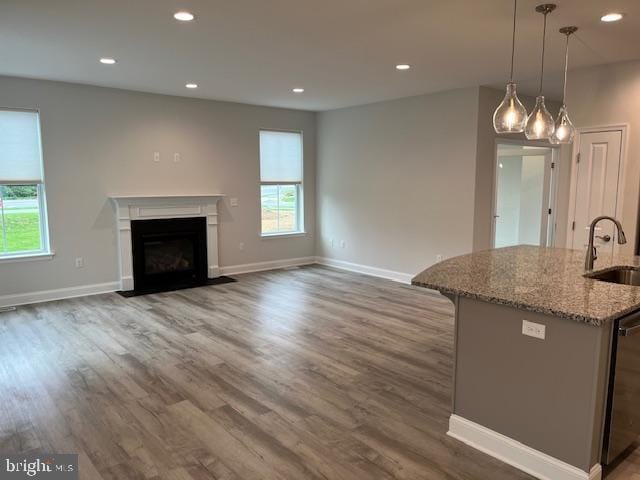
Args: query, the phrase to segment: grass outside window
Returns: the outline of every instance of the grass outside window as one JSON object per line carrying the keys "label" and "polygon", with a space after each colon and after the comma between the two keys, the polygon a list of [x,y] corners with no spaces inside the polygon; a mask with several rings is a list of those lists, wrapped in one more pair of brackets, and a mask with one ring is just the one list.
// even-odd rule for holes
{"label": "grass outside window", "polygon": [[44,248],[42,234],[41,211],[39,197],[39,189],[37,185],[0,185],[0,257],[25,253],[42,252]]}

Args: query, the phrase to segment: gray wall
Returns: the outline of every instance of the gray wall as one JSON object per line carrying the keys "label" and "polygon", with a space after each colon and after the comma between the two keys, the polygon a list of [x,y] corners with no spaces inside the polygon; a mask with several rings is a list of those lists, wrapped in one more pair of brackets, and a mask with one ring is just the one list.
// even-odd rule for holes
{"label": "gray wall", "polygon": [[[450,256],[491,247],[491,223],[495,169],[495,134],[492,124],[493,112],[504,95],[504,91],[483,87],[419,96],[320,113],[318,123],[318,227],[317,251],[320,256],[411,274],[435,262],[436,255]],[[531,109],[534,98],[522,96],[524,103]],[[558,103],[551,101],[547,104],[554,113],[559,107]],[[560,176],[568,176],[568,167],[561,166]],[[501,137],[509,139],[524,139],[524,135]],[[344,239],[345,247],[339,245]]]}
{"label": "gray wall", "polygon": [[318,229],[321,234],[316,245],[319,256],[410,274],[417,272],[434,263],[438,254],[448,257],[472,251],[477,120],[478,88],[471,88],[396,100],[320,113],[318,120],[318,166],[317,189],[321,193],[318,198]]}
{"label": "gray wall", "polygon": [[[52,261],[0,264],[0,295],[109,282],[117,279],[116,248],[113,215],[106,196],[116,193],[183,193],[220,192],[239,198],[239,207],[230,208],[227,199],[221,207],[220,245],[222,266],[317,255],[410,274],[434,263],[439,253],[446,257],[490,247],[493,183],[495,172],[495,139],[490,117],[504,93],[500,90],[481,87],[439,93],[320,113],[316,113],[157,95],[45,81],[0,77],[0,106],[40,109],[52,240],[56,255]],[[568,106],[577,127],[622,123],[630,124],[623,222],[630,237],[636,232],[640,169],[640,96],[640,61],[575,70],[570,73]],[[258,159],[258,128],[301,129],[305,135],[305,201],[306,237],[262,240],[259,236]],[[560,159],[556,245],[565,245],[570,175],[570,149],[564,148]],[[184,161],[175,165],[170,158],[173,152],[181,152]],[[73,259],[84,256],[86,267],[76,270]],[[161,163],[152,162],[153,151],[162,153]],[[549,108],[555,113],[558,105],[549,101]],[[313,238],[317,225],[323,237]],[[316,149],[316,117],[318,121],[318,144]],[[529,108],[533,99],[522,97]],[[316,179],[316,150],[319,157]]]}
{"label": "gray wall", "polygon": [[[221,207],[220,244],[220,265],[226,266],[314,255],[315,200],[315,113],[141,93],[120,90],[18,78],[0,77],[0,107],[40,108],[47,196],[52,247],[56,251],[53,260],[0,264],[0,295],[29,292],[117,281],[117,259],[114,214],[107,198],[111,194],[165,194],[222,193],[239,198],[239,207],[230,207],[227,199]],[[259,151],[258,132],[260,128],[290,129],[304,131],[305,179],[305,216],[308,236],[285,239],[261,239],[259,235]],[[80,256],[85,258],[85,268],[76,269],[73,261]],[[181,152],[182,162],[172,163],[173,152]],[[153,163],[153,151],[161,151],[161,162]],[[244,251],[239,250],[239,242],[245,243]]]}
{"label": "gray wall", "polygon": [[[627,157],[627,167],[624,189],[624,206],[621,220],[630,242],[621,249],[631,254],[635,248],[637,235],[638,200],[640,185],[640,61],[635,61],[574,70],[569,73],[567,105],[573,122],[578,127],[590,127],[617,124],[627,124],[629,128],[629,135]],[[567,176],[562,186],[564,198],[568,201],[570,178]]]}

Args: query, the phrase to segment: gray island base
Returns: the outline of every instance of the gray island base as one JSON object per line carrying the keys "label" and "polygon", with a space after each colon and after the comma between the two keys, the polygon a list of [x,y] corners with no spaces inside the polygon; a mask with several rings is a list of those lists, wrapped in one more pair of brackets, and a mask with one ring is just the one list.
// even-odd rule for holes
{"label": "gray island base", "polygon": [[[450,259],[426,270],[413,279],[412,284],[440,291],[455,304],[455,348],[453,405],[449,425],[449,435],[541,479],[557,480],[602,479],[602,467],[634,441],[635,435],[626,426],[640,423],[640,418],[629,418],[629,413],[614,401],[615,366],[619,326],[629,318],[638,324],[640,305],[640,288],[600,281],[584,276],[584,252],[524,246],[484,251]],[[594,267],[597,272],[620,266],[638,266],[639,257],[603,256]],[[622,402],[638,401],[638,377],[630,384],[615,387]],[[640,342],[636,341],[623,359],[640,369]]]}

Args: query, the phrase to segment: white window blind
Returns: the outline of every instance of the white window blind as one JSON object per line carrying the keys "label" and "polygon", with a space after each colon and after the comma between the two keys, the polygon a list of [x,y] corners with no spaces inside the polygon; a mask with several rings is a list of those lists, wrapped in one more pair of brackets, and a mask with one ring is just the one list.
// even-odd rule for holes
{"label": "white window blind", "polygon": [[38,113],[33,111],[0,110],[0,184],[41,184],[43,179],[42,172],[41,149],[40,141]]}
{"label": "white window blind", "polygon": [[303,172],[302,137],[301,133],[290,132],[268,131],[260,131],[260,164],[261,182],[266,182],[293,183],[302,182]]}

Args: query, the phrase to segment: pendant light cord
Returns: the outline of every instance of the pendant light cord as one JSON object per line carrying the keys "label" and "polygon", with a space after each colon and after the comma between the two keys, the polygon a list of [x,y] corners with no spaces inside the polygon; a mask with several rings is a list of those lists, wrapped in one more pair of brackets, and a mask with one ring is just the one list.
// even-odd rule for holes
{"label": "pendant light cord", "polygon": [[569,38],[570,34],[569,32],[566,36],[565,60],[564,78],[563,87],[563,105],[565,104],[566,98],[567,73],[568,69],[569,49]]}
{"label": "pendant light cord", "polygon": [[513,83],[514,70],[515,48],[516,28],[517,6],[517,0],[514,0],[514,11],[513,20],[512,43],[512,49],[511,62],[510,79],[510,83]]}
{"label": "pendant light cord", "polygon": [[541,72],[539,88],[539,96],[542,95],[543,87],[544,69],[545,47],[547,19],[548,12],[544,12],[544,17],[543,36],[542,43],[542,49],[541,68]]}

